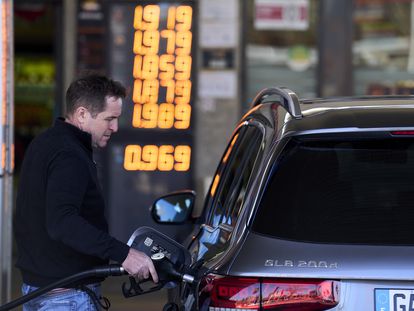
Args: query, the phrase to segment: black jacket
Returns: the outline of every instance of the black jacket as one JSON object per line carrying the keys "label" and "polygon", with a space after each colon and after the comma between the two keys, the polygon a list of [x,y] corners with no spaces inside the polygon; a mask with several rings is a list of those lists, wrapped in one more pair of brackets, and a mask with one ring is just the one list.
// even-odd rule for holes
{"label": "black jacket", "polygon": [[34,139],[26,152],[21,171],[17,195],[16,212],[14,220],[14,228],[18,251],[17,267],[21,270],[24,283],[36,286],[43,286],[62,278],[107,263],[111,259],[121,263],[127,256],[130,247],[108,235],[108,226],[104,214],[104,201],[97,177],[97,170],[93,159],[91,143],[91,135],[78,129],[61,119],[57,119],[55,125]]}

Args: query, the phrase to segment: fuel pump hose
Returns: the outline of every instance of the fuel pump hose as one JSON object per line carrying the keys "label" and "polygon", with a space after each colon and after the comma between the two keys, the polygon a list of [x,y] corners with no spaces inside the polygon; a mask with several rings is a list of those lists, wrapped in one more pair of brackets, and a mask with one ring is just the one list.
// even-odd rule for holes
{"label": "fuel pump hose", "polygon": [[126,274],[124,268],[119,265],[108,265],[88,270],[78,273],[57,281],[47,286],[38,289],[30,293],[8,303],[0,307],[0,311],[5,311],[10,310],[31,300],[53,289],[66,286],[87,278],[93,277],[97,277],[120,276]]}

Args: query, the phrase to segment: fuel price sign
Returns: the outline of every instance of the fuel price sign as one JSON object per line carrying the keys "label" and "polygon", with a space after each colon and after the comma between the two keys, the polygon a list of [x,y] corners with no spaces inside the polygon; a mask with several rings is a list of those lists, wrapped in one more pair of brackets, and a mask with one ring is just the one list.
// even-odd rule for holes
{"label": "fuel price sign", "polygon": [[150,218],[148,208],[156,198],[169,192],[185,189],[194,188],[192,177],[193,141],[194,119],[192,115],[194,107],[192,94],[195,87],[194,73],[195,9],[193,1],[126,1],[122,2],[108,2],[110,19],[109,28],[109,74],[113,79],[122,81],[127,87],[130,95],[125,101],[120,122],[120,128],[108,146],[107,171],[110,210],[109,217],[113,233],[120,238],[127,238],[139,225],[149,225],[166,232],[166,227],[159,228]]}
{"label": "fuel price sign", "polygon": [[[133,23],[134,31],[133,51],[134,55],[133,72],[133,101],[132,126],[138,129],[173,130],[184,131],[189,129],[191,120],[192,58],[192,30],[193,8],[188,5],[178,5],[162,6],[157,4],[135,6]],[[149,145],[143,146],[136,144],[125,146],[124,165],[125,170],[132,171],[137,170],[152,171],[156,170],[163,171],[186,171],[190,169],[191,151],[191,145]]]}

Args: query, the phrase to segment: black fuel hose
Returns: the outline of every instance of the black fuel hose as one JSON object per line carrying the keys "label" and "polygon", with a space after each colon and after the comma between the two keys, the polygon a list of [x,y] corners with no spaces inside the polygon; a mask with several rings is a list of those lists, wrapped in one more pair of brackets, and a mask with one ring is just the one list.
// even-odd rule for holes
{"label": "black fuel hose", "polygon": [[57,281],[47,286],[40,288],[6,304],[0,307],[0,311],[5,311],[10,310],[31,300],[53,289],[69,285],[76,282],[87,278],[94,277],[122,276],[126,273],[123,267],[119,265],[108,265],[88,270],[78,273]]}

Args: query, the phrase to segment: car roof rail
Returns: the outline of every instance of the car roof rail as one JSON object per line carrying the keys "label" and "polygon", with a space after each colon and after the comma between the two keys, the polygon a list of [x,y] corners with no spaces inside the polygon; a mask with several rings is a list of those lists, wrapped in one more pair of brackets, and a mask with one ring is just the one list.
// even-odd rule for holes
{"label": "car roof rail", "polygon": [[298,119],[302,119],[302,113],[300,107],[300,102],[298,97],[296,93],[289,89],[285,87],[269,87],[271,88],[266,88],[259,92],[257,96],[253,100],[252,108],[262,103],[264,99],[268,97],[273,95],[277,95],[282,98],[281,102],[281,106],[285,108],[285,109],[293,118]]}

